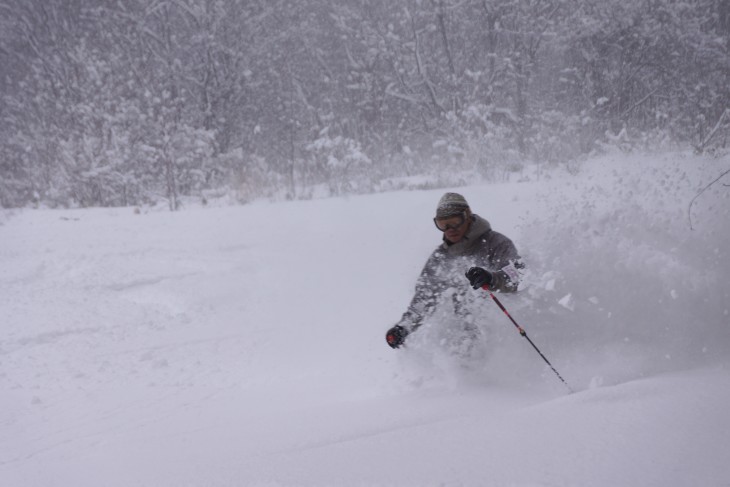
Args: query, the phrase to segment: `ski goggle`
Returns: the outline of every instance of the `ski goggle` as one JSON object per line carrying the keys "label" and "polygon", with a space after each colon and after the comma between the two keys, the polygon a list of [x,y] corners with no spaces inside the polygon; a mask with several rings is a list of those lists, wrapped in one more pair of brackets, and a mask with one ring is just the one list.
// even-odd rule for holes
{"label": "ski goggle", "polygon": [[460,213],[462,214],[442,219],[433,218],[434,223],[438,230],[442,232],[445,232],[449,230],[457,230],[466,222],[465,213]]}

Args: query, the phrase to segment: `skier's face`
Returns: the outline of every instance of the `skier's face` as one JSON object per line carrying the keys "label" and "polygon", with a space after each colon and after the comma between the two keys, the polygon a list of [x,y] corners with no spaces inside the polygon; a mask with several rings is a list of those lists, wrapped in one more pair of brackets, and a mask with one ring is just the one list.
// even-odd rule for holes
{"label": "skier's face", "polygon": [[462,240],[468,230],[469,226],[467,223],[467,219],[465,214],[464,214],[442,219],[434,219],[435,223],[438,229],[444,233],[444,237],[451,243],[457,243]]}

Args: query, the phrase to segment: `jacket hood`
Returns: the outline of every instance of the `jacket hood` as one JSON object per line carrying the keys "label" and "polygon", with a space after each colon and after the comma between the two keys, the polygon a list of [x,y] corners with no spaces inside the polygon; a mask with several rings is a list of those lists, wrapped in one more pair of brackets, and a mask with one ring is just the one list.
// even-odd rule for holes
{"label": "jacket hood", "polygon": [[460,242],[452,244],[444,240],[440,247],[449,254],[456,256],[468,254],[471,248],[478,243],[480,237],[491,230],[491,225],[487,220],[473,213],[471,227]]}

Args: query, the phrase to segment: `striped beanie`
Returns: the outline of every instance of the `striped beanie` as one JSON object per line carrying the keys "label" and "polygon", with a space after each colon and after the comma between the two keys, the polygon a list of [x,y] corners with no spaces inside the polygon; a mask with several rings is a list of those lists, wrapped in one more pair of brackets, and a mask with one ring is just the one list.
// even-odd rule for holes
{"label": "striped beanie", "polygon": [[457,193],[445,193],[439,201],[436,211],[436,219],[444,219],[461,214],[465,211],[469,209],[469,205],[463,196]]}

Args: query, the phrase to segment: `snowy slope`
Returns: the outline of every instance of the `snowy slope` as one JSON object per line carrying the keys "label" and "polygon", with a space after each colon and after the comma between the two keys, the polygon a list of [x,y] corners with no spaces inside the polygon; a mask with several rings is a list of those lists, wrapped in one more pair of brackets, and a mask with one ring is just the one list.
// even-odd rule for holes
{"label": "snowy slope", "polygon": [[693,231],[689,226],[687,207],[697,191],[728,168],[729,161],[670,154],[648,157],[609,156],[590,162],[579,173],[525,178],[521,182],[460,188],[477,212],[514,239],[530,266],[523,291],[502,301],[575,390],[571,395],[488,299],[481,306],[488,358],[465,371],[422,333],[417,346],[393,352],[384,344],[383,333],[404,312],[417,274],[439,237],[430,220],[441,191],[403,192],[339,199],[190,209],[177,213],[116,209],[24,211],[5,216],[0,233],[0,486],[156,486],[423,485],[606,486],[729,485],[730,321],[730,259],[728,253],[730,190],[718,183],[692,205]]}

